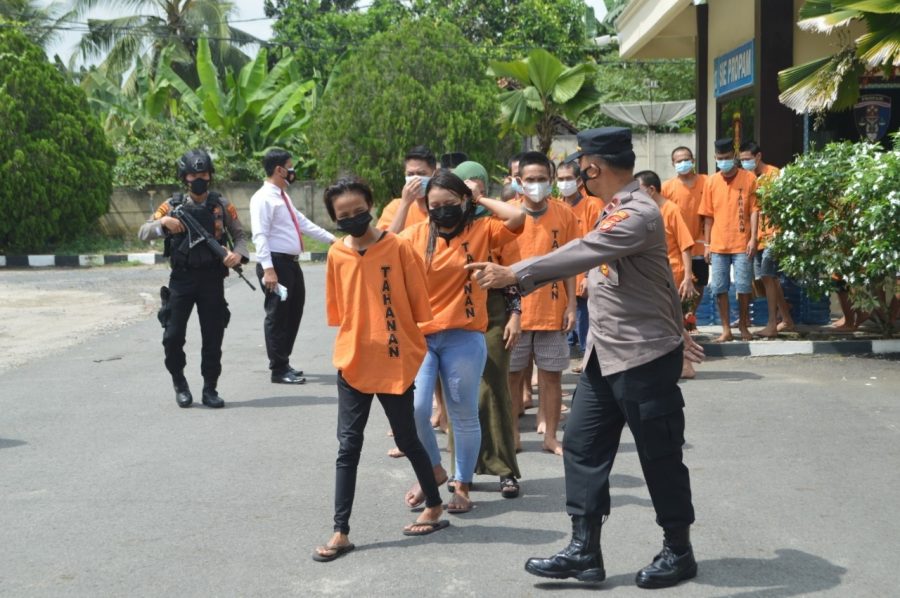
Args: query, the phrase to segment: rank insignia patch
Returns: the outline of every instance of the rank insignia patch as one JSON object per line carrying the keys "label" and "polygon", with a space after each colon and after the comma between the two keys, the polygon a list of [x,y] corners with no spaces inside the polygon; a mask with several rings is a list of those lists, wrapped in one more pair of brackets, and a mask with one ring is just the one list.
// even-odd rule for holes
{"label": "rank insignia patch", "polygon": [[599,229],[602,232],[607,232],[611,230],[620,222],[628,218],[629,214],[623,210],[619,210],[605,218],[600,224]]}

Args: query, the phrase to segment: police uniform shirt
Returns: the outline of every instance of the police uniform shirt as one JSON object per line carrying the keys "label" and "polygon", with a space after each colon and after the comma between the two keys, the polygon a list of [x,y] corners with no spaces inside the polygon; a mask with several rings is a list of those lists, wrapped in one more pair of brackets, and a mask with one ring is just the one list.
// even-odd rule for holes
{"label": "police uniform shirt", "polygon": [[278,186],[266,181],[263,185],[252,197],[250,203],[252,238],[256,248],[257,261],[265,269],[273,267],[271,253],[281,253],[296,256],[301,253],[301,242],[289,210],[294,210],[301,233],[329,244],[336,238],[332,234],[314,223],[297,210],[289,199],[285,202],[286,193]]}
{"label": "police uniform shirt", "polygon": [[588,282],[590,325],[584,364],[596,350],[602,373],[608,375],[624,371],[649,362],[674,350],[683,342],[683,324],[681,306],[667,258],[665,232],[659,208],[652,199],[638,190],[638,183],[634,182],[622,189],[605,207],[598,226],[582,238],[573,241],[549,254],[520,262],[512,266],[524,295],[553,281],[588,271]]}

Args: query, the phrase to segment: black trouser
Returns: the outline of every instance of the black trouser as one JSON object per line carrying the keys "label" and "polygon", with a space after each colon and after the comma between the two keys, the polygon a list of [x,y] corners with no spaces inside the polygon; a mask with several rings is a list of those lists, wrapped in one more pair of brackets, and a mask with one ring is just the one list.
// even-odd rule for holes
{"label": "black trouser", "polygon": [[289,361],[302,318],[305,301],[305,286],[303,274],[298,262],[288,255],[273,253],[272,257],[274,269],[280,284],[287,288],[288,296],[286,301],[282,301],[277,293],[266,291],[262,284],[263,270],[261,265],[257,263],[257,275],[265,293],[264,300],[264,307],[266,315],[264,323],[264,333],[270,371],[274,374],[284,374],[289,367]]}
{"label": "black trouser", "polygon": [[[339,448],[336,466],[334,531],[348,534],[350,517],[354,500],[358,465],[364,438],[364,432],[374,395],[360,392],[351,386],[339,372],[338,377],[338,413],[337,434]],[[388,420],[397,448],[403,451],[412,465],[418,481],[426,498],[425,506],[432,507],[442,503],[430,460],[418,437],[415,424],[413,403],[414,387],[412,386],[401,395],[377,394]]]}
{"label": "black trouser", "polygon": [[627,423],[633,435],[645,479],[657,516],[657,523],[666,529],[690,525],[694,520],[688,468],[682,462],[682,446],[684,442],[684,401],[677,383],[682,368],[683,348],[679,348],[646,364],[609,376],[603,376],[595,351],[591,356],[576,388],[563,442],[568,514],[599,522],[610,512],[610,496],[609,475],[618,449],[622,427]]}
{"label": "black trouser", "polygon": [[163,345],[165,350],[165,365],[176,383],[183,380],[186,359],[184,349],[187,323],[193,308],[196,303],[202,336],[201,369],[205,387],[215,388],[221,372],[222,340],[230,315],[224,295],[224,275],[222,267],[200,270],[176,269],[171,272],[169,283],[170,296],[167,305],[161,309],[160,318],[164,323]]}

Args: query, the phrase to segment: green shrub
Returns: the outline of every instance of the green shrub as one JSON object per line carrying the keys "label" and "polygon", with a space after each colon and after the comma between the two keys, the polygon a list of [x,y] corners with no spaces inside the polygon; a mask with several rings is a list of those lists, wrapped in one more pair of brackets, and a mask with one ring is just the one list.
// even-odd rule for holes
{"label": "green shrub", "polygon": [[96,118],[89,112],[84,92],[79,88],[66,82],[57,69],[47,61],[43,51],[15,27],[2,26],[0,30],[0,119],[3,129],[0,139],[0,231],[0,251],[41,251],[96,226],[97,219],[107,211],[112,187],[112,173],[115,157]]}
{"label": "green shrub", "polygon": [[802,155],[784,169],[781,176],[763,185],[760,191],[761,211],[780,231],[770,245],[785,273],[806,285],[812,293],[821,295],[830,292],[832,275],[839,274],[849,284],[852,304],[859,309],[870,311],[886,336],[893,333],[889,307],[898,289],[897,278],[900,273],[900,150],[884,151],[876,144],[843,142],[830,144],[821,150]]}

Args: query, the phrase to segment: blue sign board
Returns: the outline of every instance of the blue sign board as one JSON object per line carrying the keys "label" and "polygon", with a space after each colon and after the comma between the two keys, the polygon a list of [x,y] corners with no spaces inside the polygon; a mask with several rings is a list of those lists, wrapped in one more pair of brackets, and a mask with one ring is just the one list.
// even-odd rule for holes
{"label": "blue sign board", "polygon": [[716,58],[714,62],[714,94],[716,98],[753,85],[755,81],[755,40],[751,40],[737,48]]}

